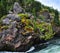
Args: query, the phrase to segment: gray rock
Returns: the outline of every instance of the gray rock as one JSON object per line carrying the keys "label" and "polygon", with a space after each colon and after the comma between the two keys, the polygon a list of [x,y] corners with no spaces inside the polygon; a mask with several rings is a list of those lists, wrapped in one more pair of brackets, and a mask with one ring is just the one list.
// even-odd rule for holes
{"label": "gray rock", "polygon": [[7,17],[8,18],[14,21],[14,20],[18,19],[19,21],[20,19],[17,14],[8,14]]}
{"label": "gray rock", "polygon": [[18,2],[15,2],[13,8],[13,12],[16,13],[21,13],[23,10],[21,6],[20,6]]}
{"label": "gray rock", "polygon": [[11,23],[11,27],[9,28],[15,28],[16,27],[16,23],[18,22],[14,21],[12,22]]}
{"label": "gray rock", "polygon": [[4,38],[8,32],[9,31],[3,30],[0,34],[0,42],[4,40]]}
{"label": "gray rock", "polygon": [[44,21],[49,22],[51,22],[51,16],[48,11],[44,11],[43,13],[42,11],[42,14],[44,17],[45,18]]}
{"label": "gray rock", "polygon": [[4,20],[3,18],[3,24],[10,24],[9,18],[5,18]]}

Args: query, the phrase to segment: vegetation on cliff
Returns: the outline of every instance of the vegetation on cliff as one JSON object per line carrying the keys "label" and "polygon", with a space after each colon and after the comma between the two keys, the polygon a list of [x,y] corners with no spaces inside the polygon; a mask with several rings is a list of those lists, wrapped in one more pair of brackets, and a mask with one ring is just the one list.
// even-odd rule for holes
{"label": "vegetation on cliff", "polygon": [[[56,9],[55,11],[54,9],[43,5],[39,2],[34,0],[12,0],[14,1],[10,0],[0,0],[0,50],[5,50],[10,51],[10,49],[6,49],[7,48],[11,47],[10,46],[14,48],[10,48],[15,50],[12,51],[27,51],[30,47],[35,45],[38,44],[43,43],[41,42],[47,41],[53,38],[54,36],[55,33],[56,35],[56,31],[52,28],[54,28],[54,26],[58,28],[59,26],[57,25],[60,25],[59,17],[59,13]],[[57,31],[59,31],[58,29]]]}

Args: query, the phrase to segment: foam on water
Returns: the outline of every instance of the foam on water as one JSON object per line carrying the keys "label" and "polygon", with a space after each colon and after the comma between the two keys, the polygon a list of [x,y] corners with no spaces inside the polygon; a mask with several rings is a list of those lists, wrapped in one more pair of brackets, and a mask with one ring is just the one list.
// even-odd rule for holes
{"label": "foam on water", "polygon": [[60,53],[60,39],[55,40],[51,41],[51,44],[47,45],[49,46],[39,51],[33,53]]}

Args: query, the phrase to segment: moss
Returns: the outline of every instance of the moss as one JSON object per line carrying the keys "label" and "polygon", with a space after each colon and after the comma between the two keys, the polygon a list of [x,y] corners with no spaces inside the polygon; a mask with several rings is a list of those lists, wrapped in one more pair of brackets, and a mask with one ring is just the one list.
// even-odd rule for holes
{"label": "moss", "polygon": [[[42,32],[44,32],[43,36],[40,36],[41,40],[42,38],[46,40],[53,38],[54,34],[51,24],[44,24],[45,26],[40,27]],[[45,33],[44,31],[45,29]]]}
{"label": "moss", "polygon": [[25,14],[21,13],[23,14],[18,14],[19,17],[24,18],[28,18],[28,14]]}
{"label": "moss", "polygon": [[21,22],[27,25],[31,24],[30,23],[30,20],[25,18],[23,18],[22,17]]}
{"label": "moss", "polygon": [[34,28],[30,26],[25,26],[25,30],[31,32],[35,29]]}

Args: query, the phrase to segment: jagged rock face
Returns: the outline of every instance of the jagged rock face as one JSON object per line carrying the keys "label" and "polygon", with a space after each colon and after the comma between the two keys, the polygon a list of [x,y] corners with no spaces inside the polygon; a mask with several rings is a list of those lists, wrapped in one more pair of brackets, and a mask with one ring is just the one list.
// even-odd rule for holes
{"label": "jagged rock face", "polygon": [[[0,25],[1,28],[0,29],[1,31],[0,31],[0,51],[3,51],[4,50],[4,51],[17,51],[17,52],[24,52],[30,49],[31,46],[35,46],[36,44],[40,44],[42,42],[43,43],[44,41],[41,40],[40,35],[42,34],[43,35],[45,34],[45,32],[49,31],[49,30],[43,31],[43,33],[41,33],[39,28],[40,28],[40,25],[39,24],[41,24],[41,22],[39,22],[40,21],[40,19],[36,20],[36,23],[34,23],[35,22],[35,20],[33,20],[34,18],[34,16],[31,13],[27,13],[27,12],[24,13],[24,12],[21,11],[24,10],[19,5],[17,2],[15,2],[14,6],[13,6],[13,12],[10,12],[9,14],[7,14],[5,18],[3,18],[1,20],[2,21],[2,24]],[[43,12],[43,14],[42,15],[45,16],[45,20],[47,20],[50,19],[50,16],[48,12]],[[37,26],[39,26],[38,29],[36,31],[33,30],[38,27]],[[45,30],[45,27],[43,27],[44,29],[43,30]],[[45,26],[45,24],[42,25]],[[34,27],[35,25],[36,27]],[[36,25],[38,25],[36,26]],[[21,13],[22,12],[22,13]],[[46,24],[47,25],[47,24]],[[1,27],[2,26],[2,27]]]}
{"label": "jagged rock face", "polygon": [[8,18],[12,20],[18,20],[16,19],[20,20],[20,19],[17,14],[8,14],[7,17]]}
{"label": "jagged rock face", "polygon": [[[34,39],[34,38],[32,38],[32,36],[31,35],[27,35],[27,37],[21,34],[21,30],[23,32],[24,30],[23,30],[23,27],[22,27],[19,25],[19,22],[15,21],[12,22],[9,25],[12,25],[7,30],[3,29],[2,32],[0,32],[0,50],[3,50],[4,49],[5,52],[7,48],[13,47],[13,48],[11,48],[11,49],[14,49],[13,51],[20,51],[20,52],[22,51],[23,52],[27,50],[32,46],[33,43],[32,44],[30,44],[32,41],[31,41],[31,38]],[[7,51],[10,51],[10,49],[8,49]],[[19,28],[15,28],[19,26]],[[27,47],[27,49],[23,47]],[[27,46],[29,45],[30,47]],[[4,23],[7,24],[7,23]],[[18,25],[17,24],[18,24]],[[31,37],[30,36],[31,36]],[[4,48],[5,48],[5,49]],[[11,51],[12,51],[12,50]]]}
{"label": "jagged rock face", "polygon": [[[26,25],[22,23],[21,23],[21,20],[20,17],[18,16],[18,13],[21,13],[22,12],[22,9],[16,1],[13,8],[14,13],[11,13],[7,15],[6,18],[3,19],[2,21],[2,26],[4,26],[6,28],[5,26],[7,26],[7,29],[5,29],[2,27],[2,29],[1,29],[2,31],[0,32],[0,51],[3,51],[4,50],[4,51],[20,51],[20,52],[24,52],[27,51],[31,46],[33,46],[33,45],[35,41],[33,41],[37,39],[40,40],[38,39],[38,35],[37,34],[34,34],[34,32],[28,33],[25,35],[22,34],[22,32],[24,32],[24,26]],[[30,16],[29,17],[30,17]],[[29,18],[30,19],[30,18]]]}
{"label": "jagged rock face", "polygon": [[15,2],[13,8],[13,12],[16,13],[21,13],[23,10],[21,6],[20,6],[18,2]]}
{"label": "jagged rock face", "polygon": [[17,14],[8,14],[5,19],[2,20],[2,23],[8,25],[12,23],[11,21],[20,21],[20,19]]}

